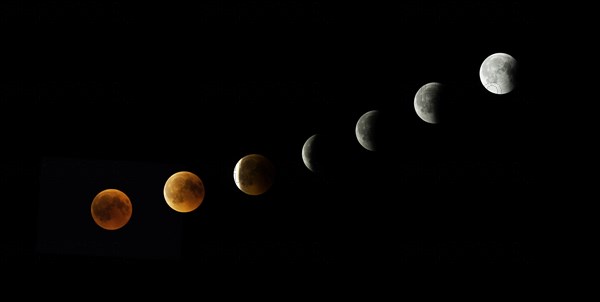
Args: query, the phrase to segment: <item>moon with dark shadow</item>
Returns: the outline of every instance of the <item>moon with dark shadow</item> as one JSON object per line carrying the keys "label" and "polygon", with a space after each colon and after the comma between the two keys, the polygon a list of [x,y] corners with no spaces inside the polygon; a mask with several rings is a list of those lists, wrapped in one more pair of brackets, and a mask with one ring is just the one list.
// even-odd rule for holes
{"label": "moon with dark shadow", "polygon": [[344,171],[349,168],[347,163],[340,155],[347,151],[346,146],[346,137],[342,137],[339,133],[337,129],[331,131],[327,130],[314,134],[307,138],[302,147],[302,160],[307,169],[313,174],[320,178],[322,177],[336,179],[340,173],[344,174]]}
{"label": "moon with dark shadow", "polygon": [[264,156],[259,154],[249,154],[240,159],[235,166],[233,176],[236,185],[241,191],[249,195],[260,195],[269,190],[273,183],[275,171],[274,166],[270,160]]}
{"label": "moon with dark shadow", "polygon": [[442,102],[444,102],[444,92],[445,88],[443,84],[436,82],[430,82],[419,88],[414,98],[414,107],[417,114],[423,121],[432,124],[436,124],[440,122],[442,115]]}
{"label": "moon with dark shadow", "polygon": [[186,171],[182,171],[175,173],[168,178],[164,186],[163,194],[167,204],[174,210],[178,212],[191,212],[198,208],[202,202],[205,196],[205,188],[201,179],[194,173]]}
{"label": "moon with dark shadow", "polygon": [[320,163],[317,159],[319,150],[319,145],[321,138],[319,134],[314,134],[307,139],[304,144],[302,148],[302,159],[306,167],[311,171],[317,173],[320,169]]}
{"label": "moon with dark shadow", "polygon": [[517,79],[518,73],[518,65],[516,60],[511,55],[504,53],[494,53],[486,58],[481,65],[479,73],[480,79],[484,87],[489,91],[495,94],[505,94],[514,90],[518,83]]}
{"label": "moon with dark shadow", "polygon": [[119,190],[115,189],[106,189],[97,194],[93,200],[91,206],[91,215],[97,225],[107,230],[116,230],[121,228],[128,223],[132,215],[132,205],[130,200],[126,194]]}
{"label": "moon with dark shadow", "polygon": [[378,131],[381,130],[378,126],[380,118],[380,112],[377,110],[372,110],[363,114],[358,120],[356,125],[355,130],[356,137],[359,143],[366,149],[370,151],[376,151],[379,146]]}

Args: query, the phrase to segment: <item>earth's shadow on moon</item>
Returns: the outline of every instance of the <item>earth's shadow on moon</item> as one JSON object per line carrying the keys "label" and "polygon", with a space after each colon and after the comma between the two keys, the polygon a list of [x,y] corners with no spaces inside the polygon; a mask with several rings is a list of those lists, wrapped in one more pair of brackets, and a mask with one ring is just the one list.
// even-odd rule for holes
{"label": "earth's shadow on moon", "polygon": [[349,170],[346,160],[349,151],[348,142],[334,132],[326,130],[315,133],[309,145],[303,146],[303,151],[306,155],[306,159],[309,163],[311,168],[306,167],[307,171],[319,179],[331,181],[337,179],[340,175]]}
{"label": "earth's shadow on moon", "polygon": [[[357,121],[357,126],[358,126],[363,128],[356,133],[356,139],[363,149],[369,152],[378,153],[389,152],[396,144],[395,142],[397,133],[395,125],[399,119],[398,116],[394,117],[392,112],[388,110],[376,109],[364,113]],[[366,113],[370,113],[370,115],[365,119]],[[367,144],[368,148],[362,144]],[[361,139],[358,135],[362,135]]]}

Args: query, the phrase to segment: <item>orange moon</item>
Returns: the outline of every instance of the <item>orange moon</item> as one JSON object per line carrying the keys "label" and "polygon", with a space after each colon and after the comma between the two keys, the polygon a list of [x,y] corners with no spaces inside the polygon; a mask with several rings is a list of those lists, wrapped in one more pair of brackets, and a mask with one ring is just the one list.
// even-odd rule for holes
{"label": "orange moon", "polygon": [[97,194],[93,200],[91,206],[91,215],[97,225],[107,230],[116,230],[121,228],[128,223],[132,215],[132,205],[128,196],[120,190],[114,189],[106,189]]}
{"label": "orange moon", "polygon": [[270,160],[264,156],[259,154],[251,154],[245,156],[239,160],[235,166],[233,175],[235,183],[241,191],[249,195],[260,195],[269,190],[273,183],[274,179],[274,167]]}
{"label": "orange moon", "polygon": [[169,177],[164,186],[163,194],[168,205],[174,210],[180,212],[190,212],[199,207],[203,200],[205,195],[205,189],[202,181],[198,176],[193,173],[185,171],[175,173]]}

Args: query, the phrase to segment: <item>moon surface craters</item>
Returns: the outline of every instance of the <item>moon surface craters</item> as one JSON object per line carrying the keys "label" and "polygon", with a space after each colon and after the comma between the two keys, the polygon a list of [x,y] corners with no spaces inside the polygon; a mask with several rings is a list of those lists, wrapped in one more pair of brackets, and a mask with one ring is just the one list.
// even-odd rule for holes
{"label": "moon surface craters", "polygon": [[234,180],[239,189],[245,193],[251,195],[259,195],[265,193],[271,186],[274,180],[274,167],[270,160],[259,154],[251,154],[245,156],[238,161],[234,169]]}
{"label": "moon surface craters", "polygon": [[415,93],[414,104],[415,110],[418,116],[424,121],[428,123],[435,124],[440,121],[440,109],[442,98],[443,100],[442,93],[443,85],[437,82],[430,82],[420,87],[416,94]]}
{"label": "moon surface craters", "polygon": [[126,194],[119,190],[115,189],[106,189],[97,194],[94,198],[91,205],[91,215],[97,225],[108,230],[115,230],[120,228],[127,224],[132,215],[132,205],[130,200]]}
{"label": "moon surface craters", "polygon": [[171,208],[179,212],[190,212],[199,207],[203,200],[205,195],[205,189],[202,180],[194,173],[185,171],[181,171],[172,175],[165,184],[164,189],[164,196],[167,203]]}
{"label": "moon surface craters", "polygon": [[505,94],[511,92],[518,85],[518,63],[511,55],[504,53],[495,53],[486,58],[481,65],[479,75],[480,75],[480,79],[484,87],[489,91],[495,94]]}

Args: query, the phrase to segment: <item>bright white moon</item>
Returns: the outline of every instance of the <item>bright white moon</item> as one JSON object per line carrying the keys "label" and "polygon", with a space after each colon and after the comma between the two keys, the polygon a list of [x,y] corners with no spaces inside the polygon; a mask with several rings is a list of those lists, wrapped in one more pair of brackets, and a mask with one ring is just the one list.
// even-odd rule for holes
{"label": "bright white moon", "polygon": [[517,71],[518,65],[516,60],[511,55],[504,53],[496,53],[487,57],[483,62],[480,68],[480,79],[484,87],[489,91],[495,94],[505,94],[510,92],[517,86]]}

